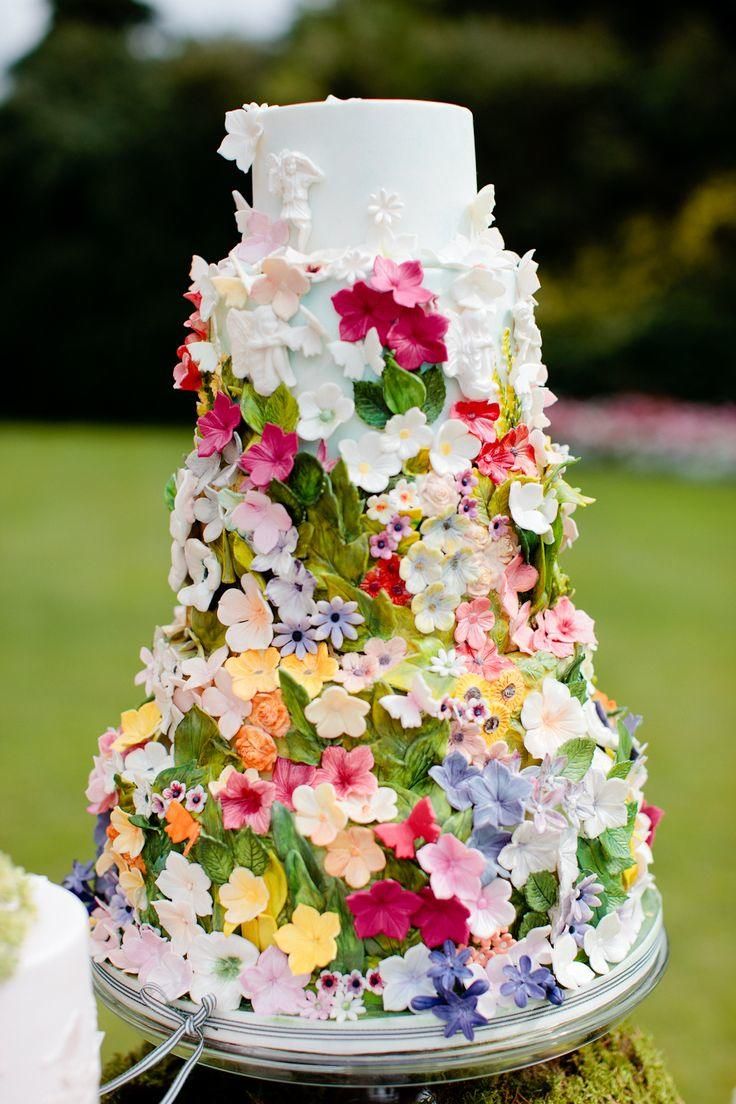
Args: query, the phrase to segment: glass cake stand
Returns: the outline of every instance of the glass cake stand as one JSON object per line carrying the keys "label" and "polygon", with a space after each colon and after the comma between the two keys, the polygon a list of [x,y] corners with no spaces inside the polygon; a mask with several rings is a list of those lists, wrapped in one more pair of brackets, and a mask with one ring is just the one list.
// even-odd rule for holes
{"label": "glass cake stand", "polygon": [[[430,1014],[370,1014],[355,1022],[309,1021],[292,1017],[265,1017],[241,1010],[225,1016],[211,1015],[202,1028],[204,1043],[200,1061],[207,1065],[257,1079],[364,1090],[360,1098],[374,1101],[423,1100],[428,1102],[441,1099],[441,1083],[497,1075],[559,1057],[603,1035],[635,1008],[655,987],[667,966],[668,948],[659,893],[650,889],[643,898],[645,919],[636,942],[624,960],[581,990],[567,992],[560,1008],[547,1005],[505,1011],[477,1030],[473,1043],[458,1035],[445,1039],[440,1022]],[[138,980],[106,964],[93,964],[94,985],[103,1003],[151,1042],[160,1043],[199,1006],[180,1000],[153,1010],[143,998]],[[195,1044],[184,1038],[172,1051],[183,1057],[191,1055]],[[417,1086],[433,1086],[417,1095]],[[414,1086],[407,1096],[399,1090]]]}

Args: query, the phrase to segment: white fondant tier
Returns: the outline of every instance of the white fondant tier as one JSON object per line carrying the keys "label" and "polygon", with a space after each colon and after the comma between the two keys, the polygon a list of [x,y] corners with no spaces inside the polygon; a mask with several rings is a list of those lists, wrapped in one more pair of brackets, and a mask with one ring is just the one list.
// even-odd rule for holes
{"label": "white fondant tier", "polygon": [[399,225],[402,233],[415,235],[426,249],[439,248],[467,227],[467,210],[477,191],[472,113],[464,107],[445,103],[393,100],[330,100],[324,102],[268,107],[258,116],[263,128],[253,168],[254,207],[276,218],[281,214],[282,199],[269,188],[270,158],[286,151],[305,155],[322,176],[308,189],[312,223],[308,249],[344,248],[364,239],[369,230],[369,206],[372,197],[383,192],[395,194],[403,205]]}
{"label": "white fondant tier", "polygon": [[42,877],[31,878],[36,915],[22,948],[18,964],[12,976],[0,986],[0,1099],[3,1104],[97,1104],[99,1082],[99,1041],[89,959],[89,924],[86,910],[72,894]]}

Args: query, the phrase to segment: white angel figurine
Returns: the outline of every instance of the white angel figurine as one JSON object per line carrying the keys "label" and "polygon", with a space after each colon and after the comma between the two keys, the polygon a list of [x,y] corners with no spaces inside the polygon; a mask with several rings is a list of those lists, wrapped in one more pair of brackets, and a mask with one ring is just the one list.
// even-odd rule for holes
{"label": "white angel figurine", "polygon": [[281,218],[290,221],[298,230],[297,249],[304,251],[306,247],[311,229],[312,218],[309,200],[309,187],[325,178],[323,174],[306,155],[294,151],[284,150],[277,154],[270,154],[268,162],[268,188],[274,194],[282,197]]}
{"label": "white angel figurine", "polygon": [[316,356],[321,350],[324,331],[314,316],[303,307],[306,325],[292,326],[277,316],[270,305],[264,305],[251,310],[231,310],[227,317],[227,326],[230,342],[233,374],[238,378],[249,378],[258,395],[270,396],[282,382],[288,387],[294,387],[297,382],[289,359],[289,350],[301,352],[305,356]]}

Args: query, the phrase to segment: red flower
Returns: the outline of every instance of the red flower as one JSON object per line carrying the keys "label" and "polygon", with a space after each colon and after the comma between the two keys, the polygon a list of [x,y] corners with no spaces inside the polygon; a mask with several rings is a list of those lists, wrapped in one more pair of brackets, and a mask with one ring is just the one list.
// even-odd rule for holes
{"label": "red flower", "polygon": [[658,826],[665,814],[663,809],[654,805],[643,804],[641,810],[642,813],[647,816],[650,821],[650,829],[645,842],[650,846],[653,844]]}
{"label": "red flower", "polygon": [[420,838],[426,843],[434,843],[440,837],[440,827],[436,821],[430,798],[425,796],[415,806],[407,819],[398,824],[379,824],[374,830],[377,837],[386,846],[393,850],[398,859],[415,859],[415,841]]}
{"label": "red flower", "polygon": [[442,945],[447,939],[459,944],[467,943],[469,936],[467,921],[470,915],[469,911],[455,896],[448,899],[437,899],[429,887],[425,887],[420,890],[421,905],[412,917],[412,923],[420,932],[424,943],[430,948]]}
{"label": "red flower", "polygon": [[412,596],[407,590],[399,573],[400,558],[394,554],[389,560],[381,560],[374,569],[368,572],[359,587],[375,599],[381,590],[385,590],[394,605],[405,606],[411,602]]}
{"label": "red flower", "polygon": [[424,363],[439,363],[447,360],[447,350],[443,339],[450,323],[445,317],[437,313],[427,313],[419,307],[404,311],[388,332],[387,343],[393,351],[398,364],[406,370],[414,370]]}
{"label": "red flower", "polygon": [[347,896],[346,901],[354,916],[356,932],[359,938],[363,939],[383,934],[391,938],[401,940],[405,939],[411,926],[411,918],[421,904],[421,899],[415,893],[405,890],[394,879],[387,879],[373,883],[369,890],[356,892]]}
{"label": "red flower", "polygon": [[485,442],[494,442],[496,438],[494,423],[498,419],[500,411],[499,404],[485,401],[457,401],[450,410],[450,417],[461,420],[476,437]]}
{"label": "red flower", "polygon": [[355,342],[363,339],[371,328],[376,328],[382,344],[386,343],[388,331],[403,309],[397,306],[390,292],[379,292],[370,287],[363,281],[358,281],[350,288],[343,289],[332,296],[332,302],[340,317],[339,331],[342,341]]}
{"label": "red flower", "polygon": [[[202,320],[198,310],[197,310],[188,317],[184,324],[185,328],[191,329],[196,337],[202,340],[207,340],[209,335],[208,332],[208,323]],[[192,338],[186,339],[191,340]]]}
{"label": "red flower", "polygon": [[490,476],[495,484],[501,484],[506,480],[510,471],[518,471],[531,476],[538,475],[534,449],[529,442],[529,430],[524,424],[510,430],[501,440],[488,443],[484,445],[476,462],[478,469],[484,474]]}
{"label": "red flower", "polygon": [[198,367],[189,354],[187,347],[188,341],[177,348],[178,362],[173,369],[174,389],[198,392],[202,385],[202,379]]}

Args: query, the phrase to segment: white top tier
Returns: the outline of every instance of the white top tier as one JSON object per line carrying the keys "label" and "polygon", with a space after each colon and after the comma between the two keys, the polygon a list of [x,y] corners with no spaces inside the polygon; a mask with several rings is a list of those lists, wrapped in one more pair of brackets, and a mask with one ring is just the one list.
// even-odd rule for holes
{"label": "white top tier", "polygon": [[395,194],[403,206],[400,219],[390,227],[394,233],[416,235],[419,247],[430,249],[440,248],[466,227],[467,210],[477,191],[472,113],[465,108],[453,104],[405,100],[352,100],[269,107],[259,116],[264,128],[253,167],[253,206],[275,218],[281,213],[281,198],[269,190],[269,157],[289,151],[306,156],[323,176],[308,189],[312,221],[308,244],[309,251],[346,247],[366,240],[375,221],[368,211],[372,196],[383,190]]}

